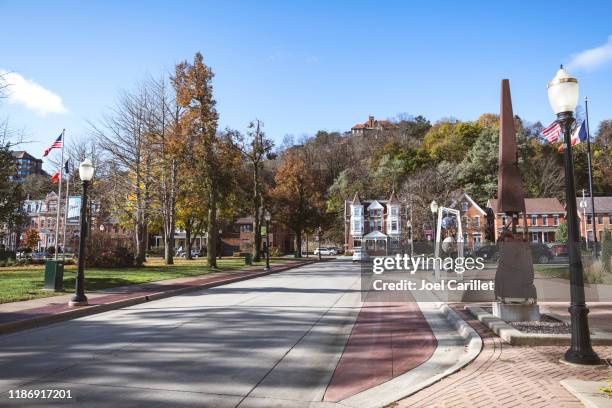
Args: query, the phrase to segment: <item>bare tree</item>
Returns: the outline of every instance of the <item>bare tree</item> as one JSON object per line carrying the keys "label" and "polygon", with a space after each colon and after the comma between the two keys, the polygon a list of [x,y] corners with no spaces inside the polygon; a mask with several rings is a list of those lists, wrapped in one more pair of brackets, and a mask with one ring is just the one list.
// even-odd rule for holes
{"label": "bare tree", "polygon": [[133,93],[123,92],[113,110],[103,118],[100,125],[92,125],[94,132],[98,139],[100,147],[109,155],[110,163],[109,170],[112,176],[114,208],[124,216],[128,218],[135,227],[136,263],[141,264],[146,260],[146,253],[149,221],[151,208],[152,156],[149,146],[150,136],[147,132],[148,128],[150,96],[145,87],[141,86]]}

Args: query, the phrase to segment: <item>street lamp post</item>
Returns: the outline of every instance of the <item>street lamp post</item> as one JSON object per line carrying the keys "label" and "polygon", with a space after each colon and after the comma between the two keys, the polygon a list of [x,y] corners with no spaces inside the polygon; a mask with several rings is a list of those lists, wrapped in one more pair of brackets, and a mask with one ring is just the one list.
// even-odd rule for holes
{"label": "street lamp post", "polygon": [[570,76],[562,65],[548,85],[548,93],[549,101],[563,132],[565,148],[564,159],[565,187],[565,194],[567,211],[570,288],[571,303],[569,310],[571,317],[571,345],[565,354],[565,360],[571,363],[589,365],[600,364],[600,359],[592,348],[587,315],[589,311],[585,302],[585,294],[583,280],[583,268],[580,251],[580,244],[572,152],[571,135],[571,128],[574,121],[573,113],[576,107],[578,99],[578,82],[576,78]]}
{"label": "street lamp post", "polygon": [[321,227],[319,227],[318,232],[318,260],[321,261]]}
{"label": "street lamp post", "polygon": [[79,174],[82,184],[82,190],[80,216],[80,226],[79,247],[77,273],[75,288],[75,294],[69,302],[69,306],[86,306],[88,302],[84,292],[84,270],[86,251],[85,246],[87,231],[87,191],[94,174],[94,167],[89,159],[85,159],[79,166]]}
{"label": "street lamp post", "polygon": [[269,256],[270,251],[269,232],[271,216],[271,215],[267,209],[264,215],[264,218],[266,222],[266,262],[265,271],[269,271],[270,269]]}
{"label": "street lamp post", "polygon": [[433,221],[432,226],[432,239],[435,246],[437,226],[436,225],[436,221],[438,209],[439,208],[438,203],[434,200],[433,200],[430,205],[430,209],[432,213],[432,217]]}

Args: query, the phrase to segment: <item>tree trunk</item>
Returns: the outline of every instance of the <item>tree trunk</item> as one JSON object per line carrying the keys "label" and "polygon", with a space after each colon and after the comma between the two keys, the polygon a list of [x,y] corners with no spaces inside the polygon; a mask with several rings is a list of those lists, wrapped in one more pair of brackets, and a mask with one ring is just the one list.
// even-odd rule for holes
{"label": "tree trunk", "polygon": [[254,237],[253,244],[253,260],[258,263],[261,259],[261,212],[258,207],[255,212],[255,216],[253,226],[253,239]]}
{"label": "tree trunk", "polygon": [[192,229],[192,225],[191,221],[190,221],[186,223],[185,228],[185,241],[186,251],[185,256],[187,260],[192,260],[192,244],[191,237]]}
{"label": "tree trunk", "polygon": [[298,231],[296,231],[296,243],[297,251],[296,249],[297,257],[300,258],[302,257],[302,231],[300,230]]}
{"label": "tree trunk", "polygon": [[216,194],[213,190],[209,194],[209,208],[208,215],[209,219],[207,231],[207,258],[209,267],[213,268],[217,268],[217,262],[216,258],[217,252],[217,209]]}
{"label": "tree trunk", "polygon": [[136,254],[135,261],[137,266],[142,266],[146,258],[146,234],[147,236],[146,226],[140,219],[136,226]]}
{"label": "tree trunk", "polygon": [[[169,191],[164,198],[165,203],[164,204],[165,210],[164,231],[166,236],[165,243],[165,261],[166,265],[170,265],[174,264],[173,260],[174,256],[174,248],[175,244],[174,235],[176,220],[176,173],[177,173],[175,160],[172,160],[171,164],[170,173]],[[188,253],[190,256],[190,251]]]}

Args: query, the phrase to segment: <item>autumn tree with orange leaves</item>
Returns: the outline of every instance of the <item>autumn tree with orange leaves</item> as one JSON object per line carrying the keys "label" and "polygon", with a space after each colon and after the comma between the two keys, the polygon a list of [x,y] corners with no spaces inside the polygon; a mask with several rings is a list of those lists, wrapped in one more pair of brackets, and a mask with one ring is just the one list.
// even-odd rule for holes
{"label": "autumn tree with orange leaves", "polygon": [[325,203],[322,190],[319,185],[318,173],[308,166],[308,162],[297,146],[283,153],[275,178],[276,186],[270,193],[273,200],[275,218],[294,232],[296,237],[297,256],[301,258],[302,235],[305,230],[318,228],[324,215]]}

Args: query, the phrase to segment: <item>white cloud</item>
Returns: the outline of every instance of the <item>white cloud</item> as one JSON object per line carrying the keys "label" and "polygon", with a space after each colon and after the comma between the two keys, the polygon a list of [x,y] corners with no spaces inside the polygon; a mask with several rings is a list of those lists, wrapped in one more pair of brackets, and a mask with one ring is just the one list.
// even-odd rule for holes
{"label": "white cloud", "polygon": [[44,116],[48,113],[66,113],[67,111],[60,96],[47,89],[35,82],[25,78],[18,73],[10,72],[0,69],[0,73],[8,86],[7,91],[9,102],[22,104],[29,109],[35,111]]}
{"label": "white cloud", "polygon": [[607,42],[600,46],[586,50],[572,56],[569,66],[570,69],[580,69],[588,71],[592,71],[605,65],[612,62],[612,35],[610,35]]}

